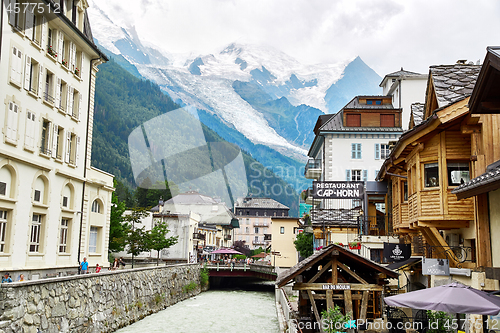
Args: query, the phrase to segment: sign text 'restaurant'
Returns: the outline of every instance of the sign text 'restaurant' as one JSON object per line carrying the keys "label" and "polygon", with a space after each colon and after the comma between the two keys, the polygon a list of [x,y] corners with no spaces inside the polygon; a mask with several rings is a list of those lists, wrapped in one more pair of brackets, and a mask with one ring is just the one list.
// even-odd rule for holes
{"label": "sign text 'restaurant'", "polygon": [[364,194],[364,182],[340,181],[313,181],[313,198],[320,199],[362,199]]}

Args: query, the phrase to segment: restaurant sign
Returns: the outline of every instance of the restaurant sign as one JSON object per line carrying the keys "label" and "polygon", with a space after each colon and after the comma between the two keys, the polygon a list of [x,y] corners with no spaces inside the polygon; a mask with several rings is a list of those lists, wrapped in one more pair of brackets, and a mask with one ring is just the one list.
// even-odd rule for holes
{"label": "restaurant sign", "polygon": [[388,261],[397,262],[406,260],[410,258],[411,254],[411,245],[409,244],[404,244],[390,243],[384,242],[384,247],[383,252],[384,256],[387,260]]}
{"label": "restaurant sign", "polygon": [[426,258],[424,257],[422,260],[422,275],[442,275],[449,276],[450,274],[449,262],[448,259],[444,259]]}
{"label": "restaurant sign", "polygon": [[313,181],[313,198],[318,199],[364,199],[364,182],[342,181]]}

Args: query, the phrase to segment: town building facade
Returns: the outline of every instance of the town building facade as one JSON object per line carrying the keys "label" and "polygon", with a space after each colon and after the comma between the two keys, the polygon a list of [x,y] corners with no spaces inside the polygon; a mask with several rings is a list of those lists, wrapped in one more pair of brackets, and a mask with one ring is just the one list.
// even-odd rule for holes
{"label": "town building facade", "polygon": [[235,241],[244,241],[247,246],[251,249],[257,249],[261,248],[266,249],[270,246],[272,240],[271,235],[272,226],[271,221],[271,217],[287,217],[290,208],[270,198],[260,198],[246,197],[244,198],[238,198],[234,206],[234,212],[236,216],[240,221],[240,227],[234,230]]}
{"label": "town building facade", "polygon": [[76,1],[35,1],[37,10],[19,1],[8,1],[2,13],[0,65],[0,93],[4,111],[1,118],[2,136],[0,151],[0,267],[13,272],[23,272],[30,279],[76,272],[80,262],[85,256],[92,266],[98,263],[103,266],[108,264],[108,240],[113,176],[91,166],[92,137],[95,84],[98,65],[108,59],[94,44],[86,11],[88,4],[86,0]]}

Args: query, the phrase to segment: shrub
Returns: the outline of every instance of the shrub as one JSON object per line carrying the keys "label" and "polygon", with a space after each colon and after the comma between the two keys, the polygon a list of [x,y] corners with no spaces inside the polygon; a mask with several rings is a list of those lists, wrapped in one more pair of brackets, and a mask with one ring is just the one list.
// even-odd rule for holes
{"label": "shrub", "polygon": [[199,285],[194,282],[190,282],[190,283],[184,286],[183,288],[183,292],[186,293],[191,292],[191,291],[196,289],[198,286]]}
{"label": "shrub", "polygon": [[207,267],[205,266],[201,269],[200,274],[200,282],[201,286],[205,286],[208,284],[209,280],[209,271]]}
{"label": "shrub", "polygon": [[339,306],[335,305],[335,307],[328,310],[323,310],[321,316],[322,314],[322,325],[328,325],[328,327],[324,326],[325,332],[330,333],[341,332],[345,329],[349,328],[348,325],[352,317],[350,313],[343,315]]}

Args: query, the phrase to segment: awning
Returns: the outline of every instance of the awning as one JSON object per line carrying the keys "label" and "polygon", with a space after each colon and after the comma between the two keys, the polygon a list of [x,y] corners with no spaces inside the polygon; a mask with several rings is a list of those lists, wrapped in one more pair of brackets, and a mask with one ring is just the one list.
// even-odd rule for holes
{"label": "awning", "polygon": [[411,258],[404,261],[398,262],[397,262],[387,265],[386,268],[393,270],[398,270],[415,265],[416,264],[419,262],[421,262],[421,258]]}

